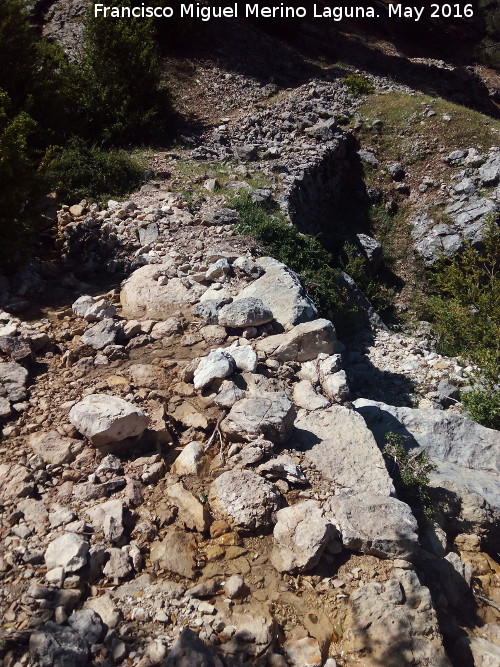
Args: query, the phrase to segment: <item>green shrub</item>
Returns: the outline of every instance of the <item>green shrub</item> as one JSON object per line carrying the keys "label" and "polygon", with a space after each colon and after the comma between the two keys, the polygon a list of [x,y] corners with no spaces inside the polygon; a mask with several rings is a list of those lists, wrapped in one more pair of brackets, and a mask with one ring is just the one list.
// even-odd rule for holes
{"label": "green shrub", "polygon": [[374,278],[370,272],[366,258],[362,255],[354,245],[350,243],[345,243],[343,249],[340,261],[342,269],[352,278],[370,301],[377,312],[383,315],[390,315],[394,305],[394,300],[395,292],[393,288],[388,288],[382,281],[380,277]]}
{"label": "green shrub", "polygon": [[412,507],[418,518],[433,516],[433,508],[428,489],[429,475],[436,467],[430,460],[425,451],[418,452],[406,451],[404,444],[409,438],[389,431],[385,436],[386,444],[382,451],[388,468],[393,478],[398,496]]}
{"label": "green shrub", "polygon": [[61,139],[67,131],[71,122],[69,109],[71,68],[60,45],[52,44],[40,39],[30,21],[24,5],[20,0],[3,0],[0,7],[0,86],[9,96],[14,113],[27,112],[38,124],[37,132],[30,140],[38,147],[43,146],[43,141]]}
{"label": "green shrub", "polygon": [[125,196],[142,183],[144,176],[144,170],[139,163],[122,151],[107,151],[94,147],[89,147],[80,141],[73,141],[65,148],[52,151],[46,162],[46,168],[45,175],[51,186],[55,190],[68,202],[78,201],[84,198],[92,200],[103,199],[110,196],[117,197]]}
{"label": "green shrub", "polygon": [[[36,202],[41,196],[54,189],[68,201],[125,195],[141,183],[144,174],[141,166],[125,154],[111,149],[116,145],[139,144],[147,140],[159,140],[165,136],[171,114],[170,100],[160,81],[159,61],[154,40],[152,21],[93,18],[90,12],[86,24],[83,52],[79,62],[69,62],[60,46],[43,41],[30,22],[23,0],[1,0],[0,10],[0,263],[11,260],[16,249],[29,247],[27,233],[37,228]],[[132,0],[112,0],[112,4],[125,5]],[[108,153],[94,145],[109,147]]]}
{"label": "green shrub", "polygon": [[229,203],[240,212],[240,220],[236,230],[239,233],[252,235],[261,242],[270,255],[283,262],[298,274],[307,292],[322,315],[332,320],[339,332],[343,333],[349,330],[353,321],[353,311],[348,304],[347,292],[338,285],[339,269],[333,267],[333,257],[326,251],[317,238],[300,233],[295,227],[287,223],[283,215],[267,206],[252,202],[248,194],[235,196]]}
{"label": "green shrub", "polygon": [[373,93],[374,89],[373,85],[370,82],[365,76],[357,74],[350,74],[343,79],[343,83],[348,89],[351,94],[358,96],[367,95]]}
{"label": "green shrub", "polygon": [[466,414],[475,421],[489,428],[500,430],[500,391],[491,384],[486,388],[476,387],[469,390],[461,392],[461,400],[466,410]]}
{"label": "green shrub", "polygon": [[29,197],[41,192],[41,181],[33,163],[33,159],[28,143],[36,127],[34,120],[26,112],[13,113],[11,101],[6,93],[0,89],[0,254],[0,262],[7,262],[11,253],[17,246],[26,230],[28,219],[24,212]]}
{"label": "green shrub", "polygon": [[[112,19],[100,15],[96,17],[91,6],[85,25],[83,52],[78,66],[74,93],[81,134],[90,140],[109,145],[138,145],[148,142],[159,142],[167,135],[173,116],[170,98],[166,89],[161,84],[158,52],[154,39],[153,20],[128,18]],[[111,0],[107,5],[124,7],[133,5],[131,0]]]}
{"label": "green shrub", "polygon": [[0,55],[0,87],[8,94],[15,109],[19,109],[23,105],[27,95],[30,91],[37,59],[37,37],[34,28],[29,24],[27,12],[21,0],[3,0],[0,4],[0,42],[1,46]]}
{"label": "green shrub", "polygon": [[438,339],[439,351],[449,355],[460,355],[479,365],[486,378],[494,382],[497,377],[500,364],[500,276],[498,271],[500,259],[500,228],[495,219],[491,218],[487,224],[483,244],[485,249],[481,250],[472,247],[470,243],[466,243],[464,251],[451,259],[441,258],[431,276],[438,291],[437,295],[430,298],[429,305]]}

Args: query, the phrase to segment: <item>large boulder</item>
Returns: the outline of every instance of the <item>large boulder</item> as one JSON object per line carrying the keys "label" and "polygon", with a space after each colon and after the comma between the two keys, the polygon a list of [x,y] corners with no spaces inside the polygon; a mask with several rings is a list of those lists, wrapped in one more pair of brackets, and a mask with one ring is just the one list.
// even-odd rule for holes
{"label": "large boulder", "polygon": [[259,341],[256,346],[258,350],[283,363],[289,361],[305,362],[317,358],[320,353],[331,355],[336,351],[336,333],[332,323],[325,319],[318,319],[313,321],[300,324],[284,334],[274,335]]}
{"label": "large boulder", "polygon": [[13,498],[21,498],[31,496],[35,488],[35,481],[31,471],[25,466],[14,463],[0,464],[0,500],[3,501],[11,500]]}
{"label": "large boulder", "polygon": [[419,544],[417,532],[418,526],[409,506],[395,498],[369,492],[358,495],[339,494],[330,499],[326,513],[336,527],[341,531],[343,545],[351,550],[373,555],[382,558],[399,558],[409,560],[415,559],[419,551]]}
{"label": "large boulder", "polygon": [[323,551],[328,542],[335,536],[336,531],[330,520],[326,518],[324,512],[319,503],[313,500],[308,500],[282,509],[277,512],[277,521],[273,533],[274,544],[270,559],[272,564],[279,572],[296,571],[302,572],[313,568],[319,561]]}
{"label": "large boulder", "polygon": [[361,654],[362,664],[371,667],[389,666],[410,667],[417,665],[424,667],[452,667],[444,650],[437,617],[428,588],[421,585],[415,572],[396,569],[394,578],[382,583],[370,582],[361,586],[352,593],[349,600],[352,632],[353,650]]}
{"label": "large boulder", "polygon": [[195,441],[190,441],[183,449],[172,465],[171,471],[175,474],[180,476],[189,475],[198,475],[202,467],[202,462],[204,453],[204,449],[203,445]]}
{"label": "large boulder", "polygon": [[66,533],[52,541],[47,548],[44,555],[45,563],[48,569],[62,566],[67,573],[75,572],[84,566],[87,562],[89,550],[89,543],[81,536],[74,533]]}
{"label": "large boulder", "polygon": [[255,351],[251,345],[239,345],[238,341],[236,341],[228,348],[226,348],[226,352],[231,355],[235,363],[237,369],[244,372],[248,372],[252,373],[255,372],[258,364],[258,357]]}
{"label": "large boulder", "polygon": [[79,341],[84,345],[88,345],[96,350],[101,350],[108,346],[114,344],[119,331],[121,330],[121,324],[109,318],[105,318],[85,331]]}
{"label": "large boulder", "polygon": [[209,493],[209,501],[211,510],[215,518],[226,520],[232,525],[240,529],[250,531],[258,529],[265,529],[271,524],[273,513],[279,509],[280,496],[275,487],[251,470],[234,469],[221,474],[212,484]]}
{"label": "large boulder", "polygon": [[132,404],[120,398],[104,394],[92,394],[87,396],[70,409],[69,418],[71,423],[97,447],[140,435],[148,426],[149,418],[144,412]]}
{"label": "large boulder", "polygon": [[439,509],[442,524],[445,530],[454,533],[471,533],[479,535],[495,549],[500,548],[500,536],[498,530],[498,526],[500,522],[500,476],[480,470],[473,470],[435,459],[434,463],[436,467],[429,475],[429,492],[432,500]]}
{"label": "large boulder", "polygon": [[482,535],[494,546],[500,545],[498,534],[498,523],[500,519],[500,477],[499,473],[500,433],[482,426],[462,416],[445,411],[425,410],[391,406],[364,399],[359,399],[354,402],[357,411],[362,415],[380,446],[384,445],[387,432],[402,435],[402,442],[409,452],[426,451],[436,468],[430,475],[429,488],[432,499],[439,507],[444,528],[453,532],[470,532]]}
{"label": "large boulder", "polygon": [[19,402],[24,400],[27,394],[26,387],[28,380],[28,371],[22,366],[14,362],[0,362],[0,397],[4,397],[8,402]]}
{"label": "large boulder", "polygon": [[296,406],[308,410],[316,410],[325,408],[329,406],[329,401],[322,395],[317,393],[309,380],[302,380],[294,385],[293,390],[293,399]]}
{"label": "large boulder", "polygon": [[72,305],[72,309],[75,314],[76,315],[85,319],[90,322],[100,321],[107,318],[111,319],[116,316],[116,308],[105,299],[104,298],[98,299],[88,295],[83,295],[76,300]]}
{"label": "large boulder", "polygon": [[288,267],[274,259],[265,257],[257,260],[256,264],[266,271],[263,275],[240,292],[235,299],[235,303],[243,299],[254,298],[261,300],[266,308],[273,314],[274,318],[285,330],[289,329],[302,322],[309,321],[317,315],[317,311],[312,301],[306,295],[298,277]]}
{"label": "large boulder", "polygon": [[483,638],[473,637],[462,637],[457,643],[457,647],[456,652],[460,655],[465,655],[472,654],[474,667],[496,667],[500,662],[500,646],[489,641]]}
{"label": "large boulder", "polygon": [[105,538],[112,542],[119,542],[123,536],[125,530],[124,523],[124,506],[122,501],[118,499],[112,499],[94,506],[86,511],[88,517],[95,530],[103,533]]}
{"label": "large boulder", "polygon": [[241,399],[234,404],[229,413],[221,424],[221,429],[230,440],[241,441],[250,441],[262,436],[274,442],[281,443],[285,442],[291,434],[296,413],[293,404],[284,393],[276,392],[262,392],[260,396]]}
{"label": "large boulder", "polygon": [[15,362],[29,362],[32,358],[32,352],[33,352],[30,339],[21,335],[20,336],[0,335],[0,351],[11,358]]}
{"label": "large boulder", "polygon": [[354,411],[342,406],[333,406],[326,409],[310,412],[300,411],[296,420],[293,435],[293,443],[305,453],[305,461],[316,469],[328,486],[338,489],[349,490],[359,495],[369,491],[388,496],[394,493],[394,487],[375,439],[361,416]]}
{"label": "large boulder", "polygon": [[427,410],[402,407],[396,407],[365,399],[359,399],[353,402],[356,410],[362,415],[381,447],[385,444],[385,435],[390,432],[405,436],[408,449],[418,447],[426,451],[430,457],[472,469],[500,473],[500,432],[482,426],[458,414],[437,410]]}
{"label": "large boulder", "polygon": [[[187,281],[188,279],[176,277],[165,279],[165,274],[173,269],[173,262],[169,264],[157,265],[147,265],[136,270],[131,275],[122,285],[120,297],[123,315],[129,319],[138,318],[147,318],[163,320],[178,312],[179,306],[194,304],[207,288],[195,282]],[[164,280],[158,281],[161,276]]]}

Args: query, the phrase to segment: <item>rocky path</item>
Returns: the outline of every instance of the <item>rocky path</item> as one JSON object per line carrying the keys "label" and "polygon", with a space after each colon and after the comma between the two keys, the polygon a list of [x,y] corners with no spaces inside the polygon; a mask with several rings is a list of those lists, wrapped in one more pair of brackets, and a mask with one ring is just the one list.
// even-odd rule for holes
{"label": "rocky path", "polygon": [[[313,78],[279,95],[250,86],[249,109],[239,108],[187,148],[154,157],[168,178],[150,182],[126,202],[111,201],[103,208],[82,202],[58,212],[58,262],[33,261],[8,280],[0,278],[0,418],[3,422],[0,449],[0,649],[5,667],[64,665],[213,666],[254,665],[281,667],[494,665],[500,656],[500,566],[493,558],[499,549],[499,434],[461,416],[456,391],[471,368],[435,352],[425,323],[411,336],[390,331],[372,313],[350,340],[338,340],[333,324],[321,316],[291,269],[264,254],[253,239],[235,234],[239,214],[227,204],[227,194],[241,187],[257,200],[273,198],[296,223],[309,230],[332,207],[350,162],[349,137],[336,123],[339,116],[355,117],[358,103],[340,81]],[[423,450],[433,464],[428,491],[435,513],[427,521],[398,495],[395,465],[381,454],[388,437],[398,436],[413,460]],[[497,169],[496,151],[469,168],[470,151],[456,158],[460,177],[480,189],[486,164]],[[447,192],[454,201],[476,193],[465,188]],[[373,84],[389,92],[394,83],[373,77]],[[243,87],[237,76],[225,86]]]}
{"label": "rocky path", "polygon": [[[118,240],[105,266],[130,266],[130,275],[120,288],[100,293],[79,278],[50,277],[46,266],[32,267],[30,291],[43,284],[57,299],[70,289],[79,296],[70,308],[49,309],[45,318],[26,322],[4,311],[0,333],[4,428],[1,454],[3,646],[6,664],[227,664],[298,665],[371,664],[448,665],[443,647],[487,656],[496,652],[495,607],[480,610],[487,624],[467,638],[464,627],[475,605],[470,580],[493,603],[498,593],[498,566],[481,549],[495,544],[498,515],[498,435],[448,410],[400,408],[397,394],[385,389],[379,377],[398,368],[431,390],[442,376],[462,372],[457,363],[429,352],[421,341],[380,331],[357,347],[341,345],[330,322],[320,318],[294,274],[278,261],[247,252],[248,241],[232,232],[237,213],[214,203],[193,216],[182,197],[152,184],[130,202],[112,203],[103,212],[83,204],[60,213],[61,240],[68,257],[77,249],[86,258],[76,275],[87,275],[96,259],[93,232],[99,224],[99,241]],[[399,430],[428,452],[437,467],[431,478],[431,495],[440,508],[438,522],[419,528],[410,508],[398,498],[379,449],[385,432]],[[6,308],[23,307],[16,281],[6,296]],[[431,408],[440,398],[434,392],[419,408]],[[380,392],[363,391],[365,375]]]}

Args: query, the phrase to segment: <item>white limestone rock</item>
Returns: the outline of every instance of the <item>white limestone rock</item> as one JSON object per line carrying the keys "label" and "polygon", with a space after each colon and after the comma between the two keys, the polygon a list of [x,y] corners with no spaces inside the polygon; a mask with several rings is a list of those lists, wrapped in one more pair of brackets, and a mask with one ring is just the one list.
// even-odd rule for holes
{"label": "white limestone rock", "polygon": [[69,418],[71,423],[97,447],[113,442],[119,441],[142,434],[149,422],[149,417],[141,410],[132,404],[120,398],[104,394],[92,394],[87,396],[70,409]]}

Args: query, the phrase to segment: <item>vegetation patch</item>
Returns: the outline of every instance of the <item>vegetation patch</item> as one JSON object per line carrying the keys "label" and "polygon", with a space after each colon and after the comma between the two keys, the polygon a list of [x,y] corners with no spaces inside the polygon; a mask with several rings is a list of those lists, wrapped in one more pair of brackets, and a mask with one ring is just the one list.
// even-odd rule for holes
{"label": "vegetation patch", "polygon": [[[365,120],[358,135],[363,145],[372,145],[385,159],[403,161],[406,165],[425,161],[431,166],[436,157],[435,152],[441,150],[445,154],[457,149],[475,147],[478,151],[486,150],[499,143],[500,121],[457,104],[425,95],[412,95],[401,92],[391,92],[391,94],[378,93],[367,97],[360,110]],[[373,120],[381,120],[383,125],[373,124]]]}
{"label": "vegetation patch", "polygon": [[392,317],[395,294],[395,288],[386,285],[380,275],[374,276],[370,270],[366,259],[352,243],[344,244],[340,258],[340,266],[356,283],[370,301],[378,313],[384,317]]}
{"label": "vegetation patch", "polygon": [[98,200],[102,201],[111,197],[123,197],[139,187],[144,180],[144,170],[139,162],[129,156],[126,152],[117,150],[106,150],[96,147],[89,147],[83,142],[74,141],[62,149],[55,149],[47,156],[45,169],[46,177],[61,197],[68,201],[77,201],[83,199],[94,201]]}
{"label": "vegetation patch", "polygon": [[477,386],[461,392],[460,398],[466,411],[467,416],[486,427],[500,430],[500,391],[495,386],[493,382],[487,382],[485,386]]}
{"label": "vegetation patch", "polygon": [[438,348],[441,353],[455,356],[459,355],[480,367],[479,377],[471,379],[478,385],[473,390],[462,393],[462,400],[472,418],[486,426],[500,428],[500,391],[498,387],[498,377],[500,365],[500,227],[492,216],[487,224],[483,242],[484,248],[480,250],[466,243],[464,251],[450,259],[443,257],[432,272],[431,278],[436,291],[426,302],[438,341]]}
{"label": "vegetation patch", "polygon": [[[160,141],[168,135],[174,120],[168,92],[162,84],[154,24],[148,20],[111,20],[94,17],[90,9],[85,21],[85,31],[81,54],[77,61],[70,62],[59,45],[46,43],[32,27],[23,0],[4,0],[0,5],[0,176],[2,187],[0,195],[0,263],[11,262],[17,249],[27,248],[29,233],[37,228],[37,203],[41,196],[55,190],[70,201],[82,198],[96,199],[106,196],[122,196],[140,184],[143,174],[142,167],[115,148]],[[133,0],[111,0],[111,4],[129,5]]]}
{"label": "vegetation patch", "polygon": [[389,431],[386,435],[386,444],[382,450],[389,472],[393,478],[398,496],[412,508],[419,520],[426,518],[432,518],[434,510],[428,489],[429,475],[436,467],[431,461],[426,452],[418,450],[415,452],[411,450],[407,451],[404,445],[409,438]]}
{"label": "vegetation patch", "polygon": [[[168,135],[173,116],[169,93],[162,85],[159,53],[155,40],[155,28],[152,20],[121,19],[111,20],[101,15],[96,17],[90,10],[86,18],[82,56],[74,66],[75,75],[77,107],[76,111],[81,135],[91,140],[98,139],[108,145],[140,145],[148,142],[159,143]],[[111,0],[110,6],[125,6],[135,4],[130,0]]]}
{"label": "vegetation patch", "polygon": [[344,84],[352,95],[356,96],[360,96],[369,94],[373,93],[374,89],[373,85],[371,83],[365,76],[353,73],[354,74],[350,74],[343,79]]}
{"label": "vegetation patch", "polygon": [[479,365],[489,378],[496,379],[500,365],[500,229],[493,217],[487,224],[483,241],[484,251],[479,250],[467,242],[463,252],[454,256],[451,260],[445,257],[440,260],[431,275],[438,293],[429,300],[440,351],[450,355],[461,355]]}
{"label": "vegetation patch", "polygon": [[254,203],[248,193],[232,196],[228,203],[240,212],[240,221],[236,229],[237,233],[253,235],[270,255],[283,262],[298,274],[308,294],[312,298],[320,313],[332,321],[340,333],[346,333],[352,328],[354,312],[348,303],[347,291],[339,285],[339,268],[335,266],[333,256],[323,247],[318,238],[302,234],[292,225],[287,222],[283,214],[269,205]]}

